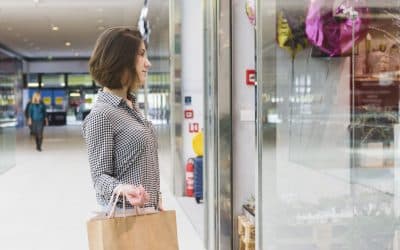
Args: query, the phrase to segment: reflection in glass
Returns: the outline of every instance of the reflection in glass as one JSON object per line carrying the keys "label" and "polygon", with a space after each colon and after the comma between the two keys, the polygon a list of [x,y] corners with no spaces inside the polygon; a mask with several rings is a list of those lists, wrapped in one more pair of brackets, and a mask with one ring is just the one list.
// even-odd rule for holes
{"label": "reflection in glass", "polygon": [[[397,167],[399,98],[398,77],[400,67],[398,59],[399,48],[398,31],[399,4],[395,1],[385,1],[385,5],[378,1],[327,1],[318,0],[297,2],[268,0],[258,2],[262,35],[258,34],[257,46],[261,46],[258,56],[259,107],[260,145],[259,184],[261,217],[260,226],[262,241],[261,249],[369,249],[399,249],[399,176]],[[305,33],[307,37],[307,44],[301,43]],[[278,38],[272,39],[270,34],[276,34]]]}
{"label": "reflection in glass", "polygon": [[18,89],[22,88],[22,63],[17,59],[9,56],[0,50],[0,175],[15,165],[16,135],[16,126],[22,126],[23,120],[23,112],[21,108],[22,104],[21,102],[22,98],[20,91]]}

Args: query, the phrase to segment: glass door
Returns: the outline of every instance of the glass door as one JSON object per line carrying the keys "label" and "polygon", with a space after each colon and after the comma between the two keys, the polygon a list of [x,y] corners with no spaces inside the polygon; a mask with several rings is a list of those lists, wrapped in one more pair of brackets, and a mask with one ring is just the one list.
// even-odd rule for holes
{"label": "glass door", "polygon": [[258,145],[257,249],[399,249],[398,218],[399,211],[398,200],[397,140],[399,91],[398,86],[398,37],[399,3],[395,1],[350,1],[314,0],[294,1],[258,0],[257,5],[257,135]]}

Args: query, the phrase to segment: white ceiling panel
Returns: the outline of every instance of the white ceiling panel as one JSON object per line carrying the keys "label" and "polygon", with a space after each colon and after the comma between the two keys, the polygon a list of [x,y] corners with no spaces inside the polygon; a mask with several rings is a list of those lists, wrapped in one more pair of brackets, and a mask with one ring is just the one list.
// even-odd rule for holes
{"label": "white ceiling panel", "polygon": [[[32,0],[0,0],[0,43],[26,57],[34,58],[53,57],[89,57],[95,41],[103,28],[115,26],[137,26],[137,21],[144,1],[138,0],[67,0],[41,0],[37,3]],[[168,1],[162,0],[150,0],[149,17],[152,33],[165,32],[164,29],[168,29]],[[53,31],[52,26],[57,26],[59,31]],[[72,44],[68,47],[65,45],[66,41]],[[165,45],[167,49],[169,45]]]}

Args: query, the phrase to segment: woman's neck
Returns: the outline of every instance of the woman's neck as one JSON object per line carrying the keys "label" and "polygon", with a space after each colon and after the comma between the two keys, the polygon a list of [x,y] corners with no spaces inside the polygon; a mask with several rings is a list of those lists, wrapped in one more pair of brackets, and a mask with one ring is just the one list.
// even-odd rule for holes
{"label": "woman's neck", "polygon": [[125,100],[127,100],[127,96],[128,90],[126,88],[116,89],[110,89],[106,87],[104,87],[103,90],[105,92],[113,94],[122,98]]}

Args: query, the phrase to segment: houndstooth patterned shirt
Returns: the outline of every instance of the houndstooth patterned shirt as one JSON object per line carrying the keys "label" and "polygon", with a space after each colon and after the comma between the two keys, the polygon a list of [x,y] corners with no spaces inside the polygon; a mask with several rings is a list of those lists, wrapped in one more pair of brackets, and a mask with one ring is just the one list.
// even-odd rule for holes
{"label": "houndstooth patterned shirt", "polygon": [[[134,96],[128,96],[132,101],[134,108],[130,108],[122,98],[100,90],[95,104],[90,113],[83,122],[83,136],[86,142],[88,152],[90,169],[98,203],[103,206],[107,205],[116,186],[120,184],[125,184],[142,185],[150,196],[150,201],[144,207],[157,207],[160,193],[160,175],[157,150],[158,148],[156,132],[152,124],[144,118],[136,106],[136,100]],[[126,208],[133,207],[127,203]],[[117,206],[122,206],[120,201]]]}

